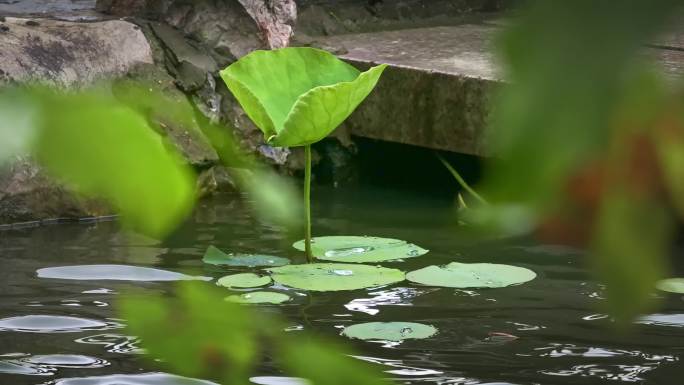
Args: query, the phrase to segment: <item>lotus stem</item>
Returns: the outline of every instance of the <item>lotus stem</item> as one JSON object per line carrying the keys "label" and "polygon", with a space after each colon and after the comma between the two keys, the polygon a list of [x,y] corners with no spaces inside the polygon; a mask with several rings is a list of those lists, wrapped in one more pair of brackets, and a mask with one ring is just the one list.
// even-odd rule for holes
{"label": "lotus stem", "polygon": [[304,199],[305,221],[305,253],[308,264],[313,262],[313,256],[311,246],[311,215],[310,200],[311,178],[311,145],[305,145],[305,172]]}

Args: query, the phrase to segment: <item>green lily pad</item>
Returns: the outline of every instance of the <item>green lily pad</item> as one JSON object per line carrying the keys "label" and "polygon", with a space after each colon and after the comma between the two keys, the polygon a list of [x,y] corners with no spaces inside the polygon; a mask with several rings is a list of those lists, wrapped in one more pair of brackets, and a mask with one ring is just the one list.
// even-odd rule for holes
{"label": "green lily pad", "polygon": [[659,290],[672,293],[680,294],[684,294],[684,278],[670,278],[668,279],[664,279],[657,282],[656,287]]}
{"label": "green lily pad", "polygon": [[283,293],[268,291],[256,291],[252,292],[236,295],[232,295],[225,298],[226,301],[228,301],[245,304],[280,304],[288,301],[292,298],[288,295]]}
{"label": "green lily pad", "polygon": [[229,288],[250,288],[263,286],[271,283],[271,278],[268,276],[262,276],[252,273],[242,273],[238,274],[228,275],[219,279],[216,283],[220,286],[223,286]]}
{"label": "green lily pad", "polygon": [[239,266],[251,267],[272,266],[281,266],[289,264],[290,260],[287,258],[267,255],[255,254],[241,254],[225,253],[219,249],[213,246],[209,246],[203,257],[203,262],[214,265]]}
{"label": "green lily pad", "polygon": [[[428,250],[402,240],[395,239],[364,236],[326,236],[312,238],[312,254],[318,259],[340,262],[351,262],[356,263],[377,262],[408,258],[420,256],[426,254]],[[304,250],[304,240],[293,243],[293,247],[299,250]]]}
{"label": "green lily pad", "polygon": [[352,290],[380,286],[403,281],[405,277],[404,273],[400,270],[374,266],[355,264],[323,263],[313,263],[301,265],[290,265],[268,269],[274,281],[280,284],[298,289],[314,291],[329,291]]}
{"label": "green lily pad", "polygon": [[469,264],[463,263],[453,262],[445,266],[430,266],[414,271],[407,273],[406,277],[409,281],[430,286],[435,286],[459,288],[498,288],[523,283],[531,280],[536,277],[536,273],[528,269],[520,267],[500,264],[478,263],[473,263]]}
{"label": "green lily pad", "polygon": [[344,329],[341,334],[350,338],[354,338],[364,340],[375,340],[392,341],[396,342],[408,339],[423,339],[428,338],[436,334],[438,330],[434,326],[410,322],[368,322],[349,326]]}
{"label": "green lily pad", "polygon": [[373,67],[363,73],[330,53],[319,49],[304,47],[289,47],[270,51],[258,50],[246,55],[220,72],[221,77],[249,117],[264,134],[265,138],[271,145],[288,147],[309,145],[320,140],[329,134],[348,117],[374,88],[386,66],[385,64]]}

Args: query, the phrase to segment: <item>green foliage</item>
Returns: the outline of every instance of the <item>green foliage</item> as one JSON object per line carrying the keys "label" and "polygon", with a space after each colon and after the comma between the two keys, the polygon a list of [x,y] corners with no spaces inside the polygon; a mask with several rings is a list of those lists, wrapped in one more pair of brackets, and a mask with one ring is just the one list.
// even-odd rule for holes
{"label": "green foliage", "polygon": [[229,288],[250,288],[263,286],[267,285],[271,283],[271,278],[268,276],[262,276],[252,273],[241,273],[237,274],[229,275],[220,278],[217,282],[217,285]]}
{"label": "green foliage", "polygon": [[261,129],[269,143],[278,146],[304,146],[317,142],[329,134],[348,117],[373,89],[386,65],[378,66],[362,73],[325,51],[311,48],[284,48],[271,51],[255,51],[245,56],[222,71],[220,75],[252,121]]}
{"label": "green foliage", "polygon": [[290,374],[309,379],[315,385],[348,385],[352,384],[375,385],[388,385],[393,382],[381,378],[374,368],[365,363],[357,361],[343,361],[340,355],[351,356],[352,353],[339,344],[323,341],[306,340],[300,339],[290,339],[280,346],[280,357],[283,366]]}
{"label": "green foliage", "polygon": [[344,328],[341,334],[350,338],[365,340],[373,340],[392,341],[396,342],[408,339],[425,339],[437,334],[437,329],[430,325],[412,322],[370,322],[368,323],[355,324]]}
{"label": "green foliage", "polygon": [[179,286],[177,300],[147,294],[127,297],[120,301],[119,309],[123,318],[127,319],[130,332],[142,338],[146,350],[154,357],[163,358],[164,362],[174,371],[187,376],[219,380],[225,383],[242,383],[249,373],[258,354],[258,340],[259,330],[272,330],[279,327],[263,317],[258,317],[239,305],[231,302],[224,301],[222,297],[205,286],[192,284]]}
{"label": "green foliage", "polygon": [[400,270],[381,267],[356,264],[328,263],[313,263],[304,265],[290,265],[268,269],[272,274],[273,280],[277,283],[294,288],[313,291],[328,291],[351,290],[381,286],[403,281],[405,277],[404,273]]}
{"label": "green foliage", "polygon": [[[311,144],[321,140],[328,135],[347,118],[375,87],[386,65],[375,66],[363,73],[328,52],[314,48],[292,47],[269,51],[255,51],[245,56],[222,71],[221,76],[246,113],[264,134],[267,142],[275,146],[305,146],[305,190],[304,194],[305,228],[305,252],[308,263],[313,261],[311,246],[310,186],[311,182]],[[263,191],[261,198],[265,201],[275,202],[280,198],[279,189],[265,190],[261,185],[254,192]],[[292,206],[279,205],[281,209],[291,209]]]}
{"label": "green foliage", "polygon": [[[401,240],[395,239],[364,236],[326,236],[324,237],[314,237],[312,241],[312,251],[314,256],[318,259],[340,262],[347,262],[360,263],[388,261],[421,256],[425,254],[429,251],[420,247]],[[304,250],[304,239],[294,243],[293,247],[299,250]]]}
{"label": "green foliage", "polygon": [[132,110],[117,103],[113,98],[94,93],[58,96],[47,93],[42,100],[42,112],[35,148],[37,158],[50,172],[68,183],[84,194],[105,198],[121,213],[123,221],[132,227],[158,237],[166,234],[189,213],[194,201],[194,178],[176,154],[170,152],[160,136],[150,129],[145,120]]}
{"label": "green foliage", "polygon": [[523,283],[532,280],[536,277],[536,273],[528,269],[520,267],[500,264],[480,263],[461,263],[453,262],[443,267],[435,266],[430,266],[414,271],[407,273],[406,277],[409,281],[425,285],[446,287],[463,288],[498,288]]}
{"label": "green foliage", "polygon": [[38,162],[50,173],[84,195],[103,198],[122,214],[122,222],[133,229],[158,237],[163,236],[173,229],[189,212],[194,202],[194,174],[152,129],[140,115],[105,93],[95,90],[66,93],[58,93],[45,89],[29,89],[4,89],[0,95],[0,109],[3,113],[3,121],[0,125],[0,164],[11,156],[33,154]]}
{"label": "green foliage", "polygon": [[[612,313],[623,320],[649,308],[654,283],[664,272],[664,255],[671,237],[671,216],[667,211],[659,180],[646,175],[656,176],[664,168],[667,186],[675,200],[680,202],[683,144],[678,134],[662,142],[657,116],[670,108],[665,83],[660,77],[651,78],[652,85],[645,82],[643,46],[668,26],[667,20],[681,9],[681,2],[676,0],[641,1],[627,0],[616,7],[612,4],[585,0],[570,1],[552,0],[531,2],[510,27],[502,32],[498,45],[504,76],[509,82],[496,98],[491,130],[497,157],[489,162],[483,187],[490,202],[504,209],[505,219],[495,218],[491,209],[484,218],[510,231],[517,217],[522,230],[538,229],[542,237],[552,233],[562,241],[591,247],[600,278],[608,284],[608,297]],[[654,162],[649,151],[654,143],[659,160]],[[545,241],[559,242],[553,238]]]}
{"label": "green foliage", "polygon": [[36,119],[39,113],[39,109],[35,102],[27,93],[14,89],[4,89],[0,94],[0,131],[0,167],[5,162],[15,156],[19,156],[27,154],[32,146],[37,134]]}
{"label": "green foliage", "polygon": [[281,366],[288,374],[306,378],[314,384],[339,385],[357,384],[372,385],[388,384],[380,379],[378,371],[365,363],[350,358],[351,353],[342,347],[299,333],[294,337],[283,332],[284,325],[281,321],[253,311],[248,307],[224,300],[221,292],[206,285],[194,284],[179,285],[178,298],[170,298],[162,294],[155,296],[146,295],[125,297],[118,303],[122,316],[128,320],[129,331],[141,338],[151,357],[161,359],[162,364],[183,375],[214,380],[224,384],[245,383],[261,353],[266,353],[278,359]]}
{"label": "green foliage", "polygon": [[270,266],[280,266],[289,264],[290,260],[286,258],[274,256],[258,254],[228,254],[213,246],[209,246],[206,251],[203,257],[203,262],[214,265],[237,266],[251,267]]}

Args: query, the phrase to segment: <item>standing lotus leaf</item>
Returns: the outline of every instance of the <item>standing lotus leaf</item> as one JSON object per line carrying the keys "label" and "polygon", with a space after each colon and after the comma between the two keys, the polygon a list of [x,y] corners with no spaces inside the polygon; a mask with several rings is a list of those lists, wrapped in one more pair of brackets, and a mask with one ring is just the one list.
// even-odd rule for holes
{"label": "standing lotus leaf", "polygon": [[357,264],[325,263],[314,263],[302,265],[290,265],[268,269],[271,273],[273,280],[277,283],[294,288],[313,291],[329,291],[352,290],[381,286],[403,281],[405,277],[404,273],[400,270],[381,267]]}
{"label": "standing lotus leaf", "polygon": [[[395,239],[364,236],[326,236],[324,237],[314,237],[312,244],[312,252],[314,257],[318,259],[340,262],[351,262],[355,263],[378,262],[394,260],[415,257],[426,254],[428,250],[402,240]],[[304,240],[293,243],[293,247],[299,250],[304,250]]]}
{"label": "standing lotus leaf", "polygon": [[478,263],[461,263],[454,262],[442,267],[433,265],[414,271],[407,273],[406,277],[409,281],[425,285],[434,286],[460,288],[499,288],[523,283],[532,280],[536,277],[536,273],[528,269],[520,267],[500,264]]}
{"label": "standing lotus leaf", "polygon": [[311,181],[311,145],[326,137],[351,114],[375,87],[386,66],[382,64],[362,72],[326,51],[305,47],[291,47],[268,51],[255,51],[243,57],[223,70],[220,75],[245,112],[263,133],[266,140],[271,145],[285,147],[304,146],[305,168],[304,196],[305,208],[305,253],[308,262],[314,262],[311,247],[310,185]]}
{"label": "standing lotus leaf", "polygon": [[282,266],[290,263],[290,260],[286,258],[268,255],[254,254],[228,254],[213,246],[209,246],[203,257],[203,262],[214,265],[237,266],[253,267],[270,266]]}
{"label": "standing lotus leaf", "polygon": [[227,301],[245,304],[280,304],[288,301],[292,298],[289,295],[282,293],[270,291],[255,291],[236,295],[232,295],[225,298],[226,302]]}
{"label": "standing lotus leaf", "polygon": [[229,288],[250,288],[263,286],[271,283],[271,278],[267,276],[262,276],[252,273],[242,273],[238,274],[228,275],[221,278],[217,281],[217,285],[222,286]]}
{"label": "standing lotus leaf", "polygon": [[672,293],[680,294],[684,294],[684,278],[667,278],[669,279],[664,279],[657,282],[656,287],[659,290]]}
{"label": "standing lotus leaf", "polygon": [[386,65],[380,65],[363,72],[340,60],[329,52],[307,47],[291,47],[276,50],[266,51],[260,50],[250,53],[221,71],[220,75],[249,117],[264,134],[267,141],[274,146],[303,146],[312,144],[324,138],[346,119],[374,88]]}
{"label": "standing lotus leaf", "polygon": [[365,340],[377,340],[398,342],[408,339],[423,339],[431,337],[437,333],[437,329],[432,326],[419,323],[409,322],[371,322],[352,325],[344,328],[341,334],[350,338]]}

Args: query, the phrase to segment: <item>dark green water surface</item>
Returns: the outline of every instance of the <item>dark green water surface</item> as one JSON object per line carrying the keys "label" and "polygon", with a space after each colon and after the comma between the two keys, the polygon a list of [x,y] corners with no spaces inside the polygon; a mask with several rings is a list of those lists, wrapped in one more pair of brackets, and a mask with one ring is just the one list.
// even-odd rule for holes
{"label": "dark green water surface", "polygon": [[[280,312],[291,321],[290,334],[310,329],[344,341],[339,329],[353,323],[371,321],[413,321],[434,325],[440,332],[430,339],[399,343],[346,341],[357,349],[359,359],[380,363],[386,375],[401,384],[684,384],[684,368],[680,360],[684,353],[684,303],[678,295],[666,298],[660,311],[641,317],[631,334],[616,334],[608,317],[600,312],[604,288],[590,278],[583,266],[583,252],[562,246],[537,244],[530,240],[473,241],[456,226],[450,200],[418,194],[373,189],[339,190],[319,188],[314,191],[314,235],[370,235],[404,239],[431,250],[426,256],[384,265],[407,270],[454,261],[508,263],[532,269],[539,275],[535,281],[516,287],[484,290],[461,290],[423,287],[406,282],[374,289],[309,295],[302,303],[308,303],[304,318],[300,304],[267,308]],[[172,292],[173,283],[165,282],[48,279],[37,277],[37,269],[64,265],[117,264],[150,267],[189,274],[217,277],[231,271],[203,265],[201,258],[207,246],[214,245],[227,251],[273,254],[302,260],[290,245],[298,234],[283,234],[278,227],[257,222],[241,204],[229,196],[200,204],[194,216],[171,238],[160,242],[120,231],[116,222],[60,225],[0,231],[0,384],[121,385],[210,384],[202,380],[179,382],[144,360],[136,337],[127,335],[112,306],[120,292],[135,287],[154,293]],[[264,367],[253,382],[291,385],[276,368]]]}

